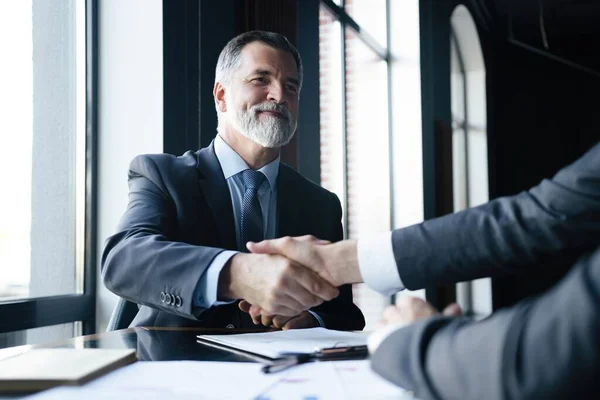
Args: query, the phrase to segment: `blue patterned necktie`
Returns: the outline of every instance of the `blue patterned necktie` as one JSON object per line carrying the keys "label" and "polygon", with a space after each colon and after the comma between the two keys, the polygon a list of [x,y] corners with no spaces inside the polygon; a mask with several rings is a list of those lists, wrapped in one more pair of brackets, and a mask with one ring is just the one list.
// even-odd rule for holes
{"label": "blue patterned necktie", "polygon": [[242,175],[245,187],[245,191],[242,202],[240,233],[241,239],[241,250],[247,252],[246,245],[247,241],[259,242],[264,239],[263,216],[258,196],[258,190],[266,178],[264,174],[258,171],[248,169],[243,171]]}

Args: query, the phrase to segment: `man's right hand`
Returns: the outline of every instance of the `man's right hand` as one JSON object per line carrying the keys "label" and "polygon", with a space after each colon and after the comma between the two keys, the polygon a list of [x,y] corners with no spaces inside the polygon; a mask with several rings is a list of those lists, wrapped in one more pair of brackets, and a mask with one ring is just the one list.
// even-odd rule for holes
{"label": "man's right hand", "polygon": [[244,299],[251,304],[261,308],[265,313],[273,315],[294,316],[302,312],[334,298],[339,294],[338,289],[314,272],[280,255],[256,254],[239,253],[233,256],[221,272],[218,291],[220,299]]}

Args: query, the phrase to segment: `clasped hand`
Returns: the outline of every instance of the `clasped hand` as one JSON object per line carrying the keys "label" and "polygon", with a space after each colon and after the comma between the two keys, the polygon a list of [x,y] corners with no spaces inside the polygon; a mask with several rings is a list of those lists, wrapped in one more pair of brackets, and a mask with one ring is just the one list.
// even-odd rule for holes
{"label": "clasped hand", "polygon": [[339,293],[337,288],[341,283],[329,273],[317,250],[330,242],[310,236],[294,238],[284,238],[248,244],[248,248],[253,254],[240,253],[233,257],[228,268],[224,268],[220,281],[219,293],[225,298],[240,298],[244,300],[238,305],[242,311],[249,313],[255,324],[284,329],[303,328],[318,326],[318,322],[307,310],[335,298]]}
{"label": "clasped hand", "polygon": [[[248,249],[255,254],[284,256],[294,267],[291,271],[303,274],[305,293],[299,294],[290,292],[290,296],[296,299],[304,296],[307,300],[294,302],[294,307],[288,305],[280,308],[270,306],[269,302],[254,301],[249,297],[241,297],[245,299],[239,303],[240,309],[250,315],[255,324],[282,329],[292,329],[318,326],[316,319],[305,310],[331,299],[332,289],[343,284],[362,282],[357,260],[355,241],[348,241],[332,244],[309,235],[295,238],[287,237],[255,243],[249,242]],[[401,296],[396,306],[390,306],[385,310],[380,326],[395,323],[410,324],[420,319],[435,316],[439,312],[428,303],[417,298]],[[455,303],[443,310],[445,316],[457,316],[461,314],[461,310]],[[279,296],[282,300],[286,298],[284,285],[279,285]],[[271,298],[271,303],[277,303],[277,296]],[[317,296],[311,297],[311,292]]]}

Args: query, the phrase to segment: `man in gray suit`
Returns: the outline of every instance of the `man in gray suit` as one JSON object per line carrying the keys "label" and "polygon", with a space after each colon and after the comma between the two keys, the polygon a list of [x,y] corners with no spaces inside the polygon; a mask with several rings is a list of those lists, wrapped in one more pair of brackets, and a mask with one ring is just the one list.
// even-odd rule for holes
{"label": "man in gray suit", "polygon": [[[335,285],[363,281],[382,294],[389,295],[405,288],[416,290],[431,285],[463,281],[489,276],[495,277],[524,272],[542,274],[555,257],[566,254],[578,256],[578,260],[560,283],[542,295],[527,299],[480,322],[440,316],[422,300],[402,300],[400,307],[386,310],[385,318],[392,324],[371,337],[373,369],[385,378],[413,392],[421,399],[487,399],[566,398],[570,396],[600,397],[600,143],[578,160],[529,190],[512,197],[499,198],[481,206],[405,228],[378,237],[321,246],[291,238],[286,238],[249,245],[251,252],[283,254],[312,269]],[[261,312],[258,306],[248,309],[253,316]]]}
{"label": "man in gray suit", "polygon": [[213,94],[218,116],[218,134],[209,147],[177,157],[165,154],[139,156],[132,161],[129,173],[129,204],[113,236],[108,239],[102,257],[102,272],[105,285],[116,294],[141,306],[131,326],[189,326],[241,328],[254,327],[253,322],[238,306],[239,298],[258,305],[278,318],[274,319],[266,315],[257,324],[286,329],[322,326],[335,329],[361,330],[364,326],[364,317],[352,301],[351,287],[347,285],[337,289],[317,274],[279,255],[260,255],[244,253],[246,242],[287,235],[315,235],[330,241],[342,240],[341,204],[334,194],[310,182],[279,160],[280,148],[291,140],[296,128],[299,95],[302,82],[302,65],[299,53],[284,36],[275,33],[255,31],[245,33],[233,39],[225,46],[218,60]]}

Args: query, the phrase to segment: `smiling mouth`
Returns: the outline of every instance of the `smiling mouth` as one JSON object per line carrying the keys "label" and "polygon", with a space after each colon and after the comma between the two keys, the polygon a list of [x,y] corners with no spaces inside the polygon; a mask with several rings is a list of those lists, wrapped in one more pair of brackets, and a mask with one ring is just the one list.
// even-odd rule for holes
{"label": "smiling mouth", "polygon": [[259,113],[263,114],[267,114],[267,115],[283,119],[287,119],[287,117],[283,114],[279,112],[275,111],[259,111]]}

